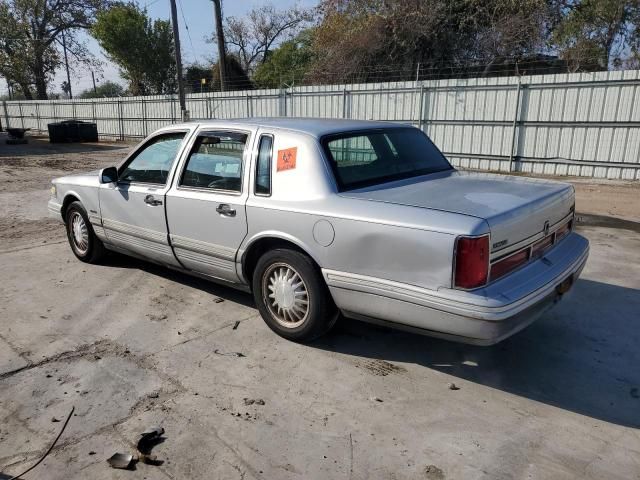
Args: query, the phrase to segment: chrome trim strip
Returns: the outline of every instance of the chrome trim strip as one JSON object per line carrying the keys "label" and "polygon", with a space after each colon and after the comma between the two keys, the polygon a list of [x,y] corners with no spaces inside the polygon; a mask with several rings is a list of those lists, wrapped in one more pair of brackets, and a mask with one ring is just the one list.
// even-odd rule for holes
{"label": "chrome trim strip", "polygon": [[175,251],[177,258],[181,261],[186,261],[193,262],[200,265],[206,265],[214,268],[231,272],[235,272],[235,262],[187,250],[175,247]]}
{"label": "chrome trim strip", "polygon": [[167,241],[167,237],[165,233],[143,228],[125,223],[109,219],[102,218],[102,224],[104,228],[112,232],[116,232],[124,234],[168,246]]}
{"label": "chrome trim strip", "polygon": [[236,254],[236,250],[231,248],[220,246],[222,245],[213,244],[181,236],[170,234],[170,239],[173,247],[191,251],[198,253],[215,257],[229,261],[234,261]]}

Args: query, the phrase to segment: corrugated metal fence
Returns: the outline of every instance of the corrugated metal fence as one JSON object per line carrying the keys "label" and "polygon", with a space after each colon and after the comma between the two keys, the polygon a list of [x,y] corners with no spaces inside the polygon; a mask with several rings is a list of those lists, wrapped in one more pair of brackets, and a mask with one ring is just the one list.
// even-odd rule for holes
{"label": "corrugated metal fence", "polygon": [[[534,76],[321,86],[304,86],[283,90],[258,90],[194,94],[187,96],[187,107],[193,120],[269,116],[319,117],[382,120],[410,123],[423,129],[457,166],[478,169],[640,180],[640,70],[627,71]],[[143,137],[160,127],[179,121],[180,111],[176,96],[149,96],[91,100],[25,101],[3,101],[3,117],[7,125],[47,132],[47,123],[68,119],[77,119],[97,122],[100,136],[119,139]]]}

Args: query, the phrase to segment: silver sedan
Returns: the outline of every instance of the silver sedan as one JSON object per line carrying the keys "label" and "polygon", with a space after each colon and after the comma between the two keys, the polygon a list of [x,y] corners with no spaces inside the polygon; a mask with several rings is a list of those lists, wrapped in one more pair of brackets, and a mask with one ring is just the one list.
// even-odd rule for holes
{"label": "silver sedan", "polygon": [[72,252],[83,262],[99,262],[109,249],[252,292],[267,326],[284,337],[298,341],[310,341],[329,330],[340,315],[406,328],[417,332],[475,344],[493,344],[524,328],[566,293],[579,275],[588,257],[588,240],[574,232],[574,187],[564,183],[456,170],[421,130],[400,124],[359,121],[276,118],[189,123],[162,128],[147,138],[118,166],[53,180],[49,211],[65,223]]}

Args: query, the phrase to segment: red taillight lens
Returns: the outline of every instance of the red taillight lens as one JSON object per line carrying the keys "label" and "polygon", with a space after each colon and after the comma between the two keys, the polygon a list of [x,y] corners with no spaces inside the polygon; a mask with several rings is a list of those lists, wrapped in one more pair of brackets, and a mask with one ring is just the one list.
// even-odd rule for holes
{"label": "red taillight lens", "polygon": [[467,289],[475,288],[483,285],[487,282],[489,261],[489,235],[473,238],[465,237],[459,237],[457,242],[454,286]]}
{"label": "red taillight lens", "polygon": [[529,260],[529,253],[528,249],[517,253],[498,261],[491,266],[491,272],[490,277],[492,281],[501,277],[514,270],[525,263]]}

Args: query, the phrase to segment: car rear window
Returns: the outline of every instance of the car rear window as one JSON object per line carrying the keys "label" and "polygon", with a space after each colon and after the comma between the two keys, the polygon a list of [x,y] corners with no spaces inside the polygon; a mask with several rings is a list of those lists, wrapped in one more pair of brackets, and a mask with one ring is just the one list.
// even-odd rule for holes
{"label": "car rear window", "polygon": [[348,190],[450,169],[451,165],[425,134],[416,128],[402,128],[379,129],[368,131],[360,131],[328,136],[322,139],[322,143],[331,163],[340,190]]}

